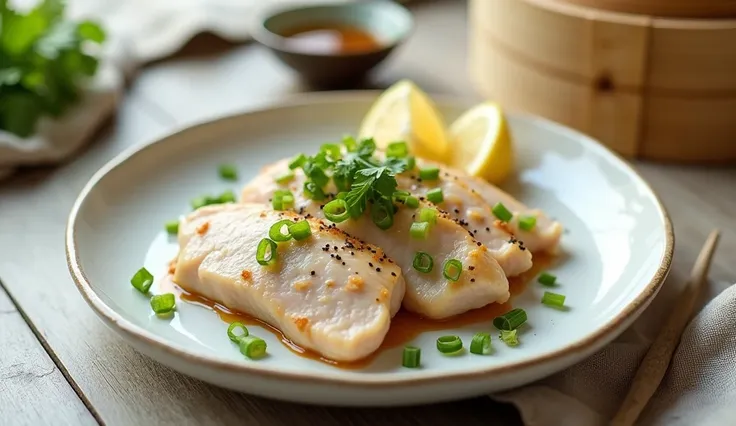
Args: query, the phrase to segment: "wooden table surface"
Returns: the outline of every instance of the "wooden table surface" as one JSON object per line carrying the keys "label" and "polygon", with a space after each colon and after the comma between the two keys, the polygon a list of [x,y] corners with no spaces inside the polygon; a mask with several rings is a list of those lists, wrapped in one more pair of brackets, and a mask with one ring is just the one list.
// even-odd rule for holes
{"label": "wooden table surface", "polygon": [[[142,69],[130,87],[117,116],[95,138],[94,143],[77,158],[59,167],[27,170],[0,184],[0,313],[0,425],[89,424],[128,425],[149,424],[232,424],[287,425],[460,424],[468,425],[521,424],[513,408],[482,398],[429,406],[383,409],[357,409],[314,407],[261,399],[221,389],[173,372],[134,351],[100,322],[78,293],[66,269],[63,234],[67,215],[77,194],[93,172],[126,147],[163,135],[179,127],[226,113],[253,108],[263,102],[308,89],[261,46],[249,44],[234,46],[207,36],[195,38],[180,54]],[[683,282],[707,233],[715,226],[723,230],[722,241],[710,275],[715,281],[736,281],[736,170],[732,168],[702,168],[636,163],[636,168],[648,179],[668,207],[676,228],[676,254],[670,282]],[[476,97],[466,73],[466,25],[464,1],[425,1],[413,5],[418,27],[411,40],[375,74],[372,85],[382,88],[401,78],[410,78],[431,92]]]}

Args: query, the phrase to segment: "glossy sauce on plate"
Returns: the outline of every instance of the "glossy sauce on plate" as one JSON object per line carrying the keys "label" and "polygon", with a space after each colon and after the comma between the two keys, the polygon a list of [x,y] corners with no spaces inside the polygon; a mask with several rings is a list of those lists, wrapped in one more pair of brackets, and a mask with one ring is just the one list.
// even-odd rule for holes
{"label": "glossy sauce on plate", "polygon": [[[493,333],[492,319],[512,309],[510,301],[503,304],[493,304],[442,320],[427,319],[401,309],[392,319],[389,330],[380,347],[368,357],[352,362],[339,362],[326,358],[311,350],[302,347],[293,342],[278,329],[265,322],[246,314],[234,311],[221,304],[197,294],[186,291],[172,281],[173,261],[169,268],[169,272],[159,284],[160,292],[171,292],[178,295],[179,299],[212,310],[225,323],[239,322],[245,325],[259,326],[272,333],[291,351],[300,356],[345,369],[360,369],[370,365],[377,356],[386,350],[405,345],[422,333],[456,328],[479,323],[487,323],[489,332]],[[534,258],[534,263],[531,269],[518,276],[509,278],[509,287],[512,297],[523,292],[529,282],[550,265],[555,258],[542,254],[536,254]]]}
{"label": "glossy sauce on plate", "polygon": [[311,26],[298,27],[284,33],[286,47],[292,50],[309,53],[322,54],[345,54],[369,52],[379,49],[381,45],[377,39],[368,31],[356,27],[340,25],[313,25]]}

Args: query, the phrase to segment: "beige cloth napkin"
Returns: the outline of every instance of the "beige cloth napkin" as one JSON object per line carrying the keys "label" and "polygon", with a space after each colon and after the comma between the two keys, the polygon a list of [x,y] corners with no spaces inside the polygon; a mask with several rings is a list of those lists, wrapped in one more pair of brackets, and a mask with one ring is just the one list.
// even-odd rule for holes
{"label": "beige cloth napkin", "polygon": [[[736,285],[731,285],[709,302],[691,321],[684,332],[669,369],[658,390],[642,414],[639,424],[647,426],[707,426],[736,425]],[[628,389],[638,366],[663,319],[667,314],[678,289],[668,289],[666,284],[652,305],[633,326],[607,347],[575,366],[529,386],[492,396],[496,400],[513,403],[519,410],[526,426],[546,426],[569,425],[592,426],[605,425],[616,412]]]}

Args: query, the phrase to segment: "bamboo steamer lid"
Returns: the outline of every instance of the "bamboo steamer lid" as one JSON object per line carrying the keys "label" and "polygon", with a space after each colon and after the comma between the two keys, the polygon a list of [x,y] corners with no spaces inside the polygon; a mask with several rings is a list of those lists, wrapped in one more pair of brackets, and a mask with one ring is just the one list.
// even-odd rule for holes
{"label": "bamboo steamer lid", "polygon": [[736,18],[736,0],[730,0],[558,0],[579,5],[617,12],[640,14],[662,17],[703,18]]}
{"label": "bamboo steamer lid", "polygon": [[540,115],[590,134],[626,157],[695,163],[736,163],[736,20],[679,20],[610,12],[548,0],[470,0],[470,17],[469,55],[471,77],[478,90],[485,96],[496,100],[507,108],[521,110]]}

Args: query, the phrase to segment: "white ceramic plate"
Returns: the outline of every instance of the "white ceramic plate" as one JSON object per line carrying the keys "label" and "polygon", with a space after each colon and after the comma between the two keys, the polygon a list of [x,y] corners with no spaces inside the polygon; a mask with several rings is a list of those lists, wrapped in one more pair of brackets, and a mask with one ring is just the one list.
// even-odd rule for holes
{"label": "white ceramic plate", "polygon": [[[669,269],[673,247],[671,223],[653,191],[627,164],[591,139],[569,129],[534,117],[510,115],[510,123],[518,151],[518,174],[504,188],[531,206],[540,207],[565,225],[561,257],[553,269],[571,309],[564,313],[539,304],[544,288],[534,282],[511,303],[526,310],[530,319],[520,335],[521,346],[506,347],[493,332],[495,352],[489,356],[444,357],[435,348],[435,339],[442,334],[459,334],[467,345],[475,331],[493,331],[490,322],[423,334],[410,343],[422,348],[422,369],[401,368],[401,347],[382,352],[371,365],[361,370],[345,370],[294,355],[268,332],[251,327],[251,332],[267,339],[270,357],[259,361],[245,360],[226,336],[227,325],[208,309],[179,301],[175,317],[164,321],[152,314],[148,300],[129,285],[130,276],[143,265],[160,277],[165,271],[167,261],[175,256],[178,247],[163,231],[163,222],[189,211],[189,200],[199,195],[239,189],[261,166],[300,151],[315,152],[321,143],[355,132],[376,93],[307,94],[278,106],[197,125],[150,144],[126,151],[96,173],[81,193],[69,217],[66,246],[70,270],[83,296],[103,321],[139,351],[176,370],[211,383],[257,395],[302,402],[333,405],[389,405],[422,403],[463,398],[519,386],[563,369],[593,353],[622,332],[654,298]],[[216,170],[219,163],[236,162],[242,176],[237,184],[221,181]],[[437,98],[438,106],[449,122],[471,105]]]}

